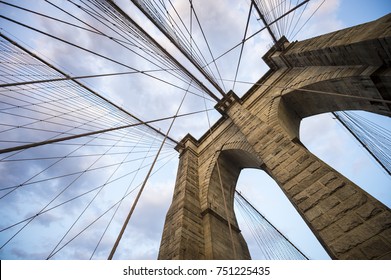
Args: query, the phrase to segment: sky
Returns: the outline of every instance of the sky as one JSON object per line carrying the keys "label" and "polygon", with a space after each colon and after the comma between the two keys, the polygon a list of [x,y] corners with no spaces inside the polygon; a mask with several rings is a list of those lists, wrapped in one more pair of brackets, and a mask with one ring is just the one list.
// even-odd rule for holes
{"label": "sky", "polygon": [[[68,45],[0,18],[1,31],[70,75],[75,76],[129,71],[126,65],[143,70],[157,70],[156,66],[107,39],[0,3],[0,14],[22,22],[119,61],[121,65]],[[301,140],[310,151],[387,205],[391,206],[390,179],[363,150],[329,113],[302,120],[300,131]],[[166,146],[163,152],[168,157],[157,164],[155,170],[160,170],[150,178],[115,255],[114,259],[156,259],[166,212],[170,204],[174,187],[178,157],[171,144]],[[140,74],[80,80],[106,98],[143,120],[150,120],[174,115],[186,91],[172,86],[168,82],[185,89],[187,84],[161,72],[152,73],[167,83]],[[327,255],[273,180],[260,170],[244,170],[241,174],[237,186],[268,219],[311,259],[328,259]],[[391,3],[385,0],[365,1],[327,0],[317,9],[323,1],[315,0],[310,2],[300,21],[289,40],[300,40],[373,20],[391,11]],[[0,251],[0,259],[45,259],[89,200],[73,201],[42,215],[29,224]],[[237,1],[230,0],[202,1],[193,1],[214,58],[223,53],[243,39],[249,5],[249,0]],[[88,259],[110,216],[105,216],[74,240],[70,238],[119,198],[128,185],[136,186],[142,182],[147,168],[143,168],[135,177],[125,177],[112,184],[99,194],[100,202],[94,202],[66,236],[59,247],[69,240],[69,244],[56,254],[52,259]],[[226,90],[233,89],[240,97],[250,86],[243,82],[255,82],[268,70],[261,58],[271,45],[271,40],[266,31],[261,33],[245,43],[236,85],[229,81],[234,79],[240,48],[236,49],[216,61]],[[0,169],[3,186],[16,185],[37,174],[36,180],[117,162],[125,159],[113,155],[95,163],[92,156],[82,160],[78,157],[68,158],[61,163],[47,169],[51,162],[40,160],[17,162],[2,162]],[[56,195],[56,185],[71,184],[69,177],[33,184],[19,192],[15,191],[0,202],[1,228],[33,215]],[[178,141],[189,132],[198,139],[221,116],[214,110],[177,119],[169,135]],[[116,1],[121,8],[152,35],[170,53],[204,83],[208,84],[194,68],[128,0]],[[106,259],[135,195],[135,191],[121,205],[114,221],[94,254],[92,259]],[[89,172],[78,180],[77,188],[72,186],[53,202],[60,203],[80,193],[83,187],[95,186],[95,182],[109,180],[112,169],[107,168]],[[6,1],[76,24],[81,22],[42,1]],[[187,93],[179,113],[186,113],[213,108],[213,100],[200,98],[201,91],[191,88],[192,93]],[[29,156],[48,155],[80,154],[99,150],[98,146],[85,147],[74,153],[68,146],[32,149]],[[127,138],[130,144],[142,142],[151,147],[146,153],[149,159],[140,160],[146,165],[150,164],[161,138],[154,138],[149,135],[142,138],[139,130],[137,135]],[[79,18],[91,24],[97,24],[95,20],[67,1],[52,1]],[[239,223],[249,246],[253,259],[262,258],[238,213]],[[194,38],[208,61],[212,59],[199,28],[194,24]],[[188,1],[171,1],[186,22],[190,22]],[[34,139],[51,135],[20,132],[15,129],[9,137]],[[0,232],[0,240],[2,244],[20,229],[22,225]],[[256,33],[262,26],[253,13],[250,22],[248,34]],[[389,118],[369,115],[374,120],[391,130]],[[115,171],[114,178],[126,173],[126,169],[137,169],[137,165],[129,164]],[[171,121],[153,123],[161,131],[166,132]],[[300,27],[316,9],[315,14],[301,30]],[[12,117],[3,115],[2,122],[13,122]],[[116,147],[109,153],[122,152],[126,148]],[[100,118],[113,124],[122,120]],[[0,94],[1,102],[10,101]],[[95,139],[97,144],[104,143],[103,139]],[[101,108],[102,117],[108,112]],[[101,25],[96,25],[103,30],[108,30]],[[0,139],[4,140],[7,135],[3,134]],[[93,197],[92,193],[87,195],[89,199]],[[3,141],[0,145],[10,145]]]}

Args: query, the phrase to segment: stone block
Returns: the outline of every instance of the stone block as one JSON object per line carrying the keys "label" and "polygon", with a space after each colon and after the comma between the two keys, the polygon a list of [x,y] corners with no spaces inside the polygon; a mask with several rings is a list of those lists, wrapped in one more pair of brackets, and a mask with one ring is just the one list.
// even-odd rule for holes
{"label": "stone block", "polygon": [[[316,183],[318,190],[310,195],[308,198],[298,205],[298,206],[305,211],[323,201],[327,199],[329,195],[330,191],[319,183]],[[329,206],[329,209],[333,207],[339,202],[335,201],[326,200],[328,201],[323,203],[324,208],[326,208],[326,204],[329,203],[334,204],[331,206]]]}
{"label": "stone block", "polygon": [[329,168],[326,166],[322,165],[322,167],[321,167],[312,173],[308,172],[306,178],[304,178],[299,182],[302,184],[308,186],[312,185],[326,174],[329,172]]}
{"label": "stone block", "polygon": [[339,185],[339,189],[335,192],[335,196],[339,198],[342,202],[343,201],[349,198],[357,192],[355,188],[350,185],[341,185],[337,184],[338,187]]}
{"label": "stone block", "polygon": [[365,242],[362,247],[361,245],[361,251],[366,255],[367,259],[376,259],[381,257],[386,254],[391,252],[391,246],[382,239],[378,237],[375,237],[371,239]]}
{"label": "stone block", "polygon": [[356,213],[351,213],[351,214],[346,216],[338,221],[337,223],[341,229],[345,232],[349,231],[363,223],[362,219],[355,214]]}
{"label": "stone block", "polygon": [[300,147],[294,146],[288,151],[288,154],[292,156],[293,157],[295,157],[295,154],[299,154],[298,152],[300,151],[301,152],[299,148]]}
{"label": "stone block", "polygon": [[323,186],[318,182],[314,183],[317,185],[318,185],[318,191],[312,194],[310,198],[311,199],[317,202],[319,202],[319,200],[322,200],[326,198],[330,195],[330,190],[327,188]]}
{"label": "stone block", "polygon": [[309,158],[310,160],[310,155],[307,153],[303,155],[297,159],[297,162],[300,164],[308,160]]}
{"label": "stone block", "polygon": [[305,190],[306,190],[307,186],[303,184],[296,184],[295,186],[290,189],[288,193],[289,193],[289,195],[293,197],[294,196]]}
{"label": "stone block", "polygon": [[371,218],[376,215],[382,212],[383,210],[381,207],[377,206],[370,202],[367,202],[356,211],[358,215],[362,218],[366,220]]}
{"label": "stone block", "polygon": [[312,163],[308,168],[308,171],[311,173],[313,173],[321,167],[322,165],[321,163],[317,161],[317,162]]}
{"label": "stone block", "polygon": [[[298,183],[300,183],[307,178],[311,173],[304,169],[303,170],[302,168],[300,172],[296,172],[300,169],[297,167],[297,164],[295,164],[293,169],[291,170],[293,175],[293,176]],[[295,170],[295,173],[293,173],[293,170]]]}
{"label": "stone block", "polygon": [[329,216],[325,215],[321,215],[313,220],[312,223],[313,226],[316,231],[320,231],[328,226],[332,223],[332,219]]}
{"label": "stone block", "polygon": [[333,196],[329,196],[318,203],[318,206],[321,211],[325,213],[331,209],[337,206],[341,202],[337,198]]}
{"label": "stone block", "polygon": [[339,226],[339,225],[334,223],[320,231],[320,235],[323,240],[328,243],[332,242],[334,240],[343,235],[343,232]]}
{"label": "stone block", "polygon": [[332,251],[334,251],[337,256],[343,254],[372,237],[367,226],[363,225],[360,225],[351,231],[343,235],[332,243],[331,245]]}
{"label": "stone block", "polygon": [[378,260],[391,260],[391,252],[389,253],[387,253],[378,258]]}
{"label": "stone block", "polygon": [[383,212],[366,221],[366,224],[370,227],[371,231],[373,234],[374,235],[391,228],[391,213],[390,211],[386,211],[384,212]]}
{"label": "stone block", "polygon": [[278,177],[280,183],[284,184],[290,180],[291,178],[292,177],[290,172],[284,169],[282,170],[280,170],[276,175],[276,177]]}
{"label": "stone block", "polygon": [[349,212],[353,209],[357,208],[364,204],[367,200],[367,196],[366,195],[361,193],[357,193],[344,203],[341,203],[336,206],[328,211],[327,214],[332,217],[333,217],[334,220],[337,220],[343,217]]}
{"label": "stone block", "polygon": [[303,191],[301,192],[295,196],[293,197],[293,201],[297,204],[299,204],[304,201],[308,198],[308,194],[307,191]]}
{"label": "stone block", "polygon": [[300,164],[295,165],[295,167],[289,172],[291,172],[291,176],[295,176],[295,179],[300,183],[311,177],[311,176],[313,173],[308,168],[312,163],[313,165],[314,161],[309,159]]}
{"label": "stone block", "polygon": [[312,221],[316,218],[318,218],[321,214],[322,216],[322,212],[318,206],[315,206],[304,213],[305,217],[311,222]]}
{"label": "stone block", "polygon": [[381,231],[381,235],[385,241],[386,240],[389,243],[391,244],[391,228],[387,229],[382,232]]}
{"label": "stone block", "polygon": [[326,186],[332,193],[336,192],[336,191],[345,186],[346,183],[341,179],[339,178],[337,178],[327,183]]}
{"label": "stone block", "polygon": [[266,161],[265,159],[265,161],[267,166],[270,170],[274,170],[277,167],[279,167],[281,162],[278,159],[274,158]]}
{"label": "stone block", "polygon": [[303,211],[304,212],[308,210],[314,206],[315,206],[317,202],[311,199],[307,199],[302,202],[298,204],[299,209]]}
{"label": "stone block", "polygon": [[354,248],[349,251],[345,253],[340,256],[340,259],[347,260],[366,260],[367,258],[365,254],[358,248]]}
{"label": "stone block", "polygon": [[327,173],[319,180],[322,184],[326,186],[334,180],[337,179],[337,175],[333,172],[329,172]]}

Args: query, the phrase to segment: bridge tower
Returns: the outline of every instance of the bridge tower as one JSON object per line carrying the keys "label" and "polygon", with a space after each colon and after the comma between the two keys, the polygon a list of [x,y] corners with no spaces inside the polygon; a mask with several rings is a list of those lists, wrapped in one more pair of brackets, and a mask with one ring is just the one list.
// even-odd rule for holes
{"label": "bridge tower", "polygon": [[289,42],[283,37],[262,57],[271,69],[240,99],[232,91],[215,106],[222,115],[220,120],[198,140],[188,134],[177,147],[180,154],[180,160],[172,203],[167,214],[158,259],[249,259],[250,255],[245,241],[240,233],[233,209],[234,190],[240,171],[244,168],[258,168],[267,172],[277,183],[329,254],[334,259],[391,259],[391,210],[308,151],[301,143],[299,137],[299,125],[303,118],[321,113],[344,110],[363,110],[391,116],[391,14],[375,21],[298,42]]}

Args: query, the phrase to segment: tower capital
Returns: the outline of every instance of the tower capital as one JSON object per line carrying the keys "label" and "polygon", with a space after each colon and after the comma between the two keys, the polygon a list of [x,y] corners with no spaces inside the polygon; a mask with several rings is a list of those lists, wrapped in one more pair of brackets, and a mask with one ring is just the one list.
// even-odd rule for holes
{"label": "tower capital", "polygon": [[230,90],[227,95],[223,98],[215,105],[215,109],[223,115],[226,115],[227,110],[235,103],[242,104],[242,100],[231,90]]}

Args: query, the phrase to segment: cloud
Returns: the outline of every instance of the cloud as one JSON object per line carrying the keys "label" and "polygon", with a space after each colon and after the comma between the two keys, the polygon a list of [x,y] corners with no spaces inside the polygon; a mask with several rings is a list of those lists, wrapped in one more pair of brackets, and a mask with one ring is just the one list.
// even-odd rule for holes
{"label": "cloud", "polygon": [[291,26],[290,37],[287,37],[291,40],[301,40],[338,30],[344,27],[342,21],[338,17],[338,12],[340,5],[340,0],[330,0],[326,1],[322,0],[317,0],[311,1],[305,7],[304,13],[302,9],[297,10],[296,17]]}

